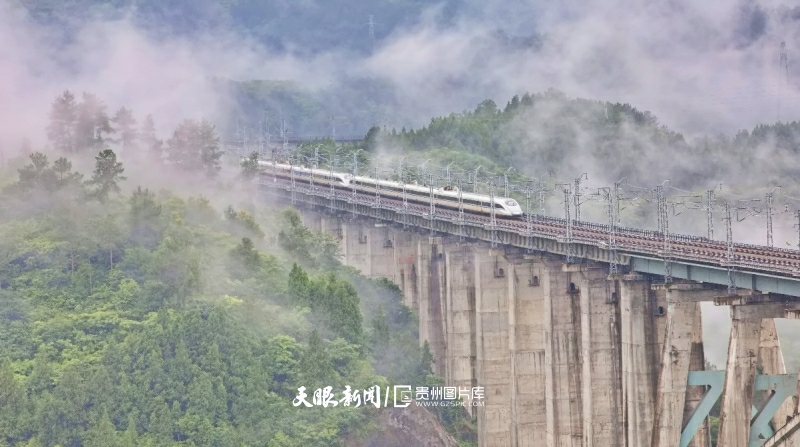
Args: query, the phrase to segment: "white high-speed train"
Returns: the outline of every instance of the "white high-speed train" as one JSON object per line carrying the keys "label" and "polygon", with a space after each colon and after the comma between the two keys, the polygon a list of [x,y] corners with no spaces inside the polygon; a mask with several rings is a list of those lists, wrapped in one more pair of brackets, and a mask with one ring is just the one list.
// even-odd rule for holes
{"label": "white high-speed train", "polygon": [[[293,170],[295,182],[300,182],[308,184],[324,185],[330,187],[332,182],[335,188],[351,190],[355,189],[366,194],[375,194],[378,188],[381,196],[402,200],[404,187],[407,201],[426,205],[430,203],[431,190],[428,186],[384,180],[377,180],[371,177],[355,176],[348,173],[333,172],[322,169],[312,169],[301,166],[292,166],[287,164],[259,161],[259,166],[263,176],[273,176],[285,179],[291,178]],[[461,200],[465,212],[484,214],[490,214],[493,205],[496,216],[505,217],[519,217],[523,215],[521,207],[514,199],[495,196],[493,199],[487,195],[468,193],[461,191]],[[433,189],[434,204],[438,207],[459,210],[459,192],[457,187],[451,185]]]}

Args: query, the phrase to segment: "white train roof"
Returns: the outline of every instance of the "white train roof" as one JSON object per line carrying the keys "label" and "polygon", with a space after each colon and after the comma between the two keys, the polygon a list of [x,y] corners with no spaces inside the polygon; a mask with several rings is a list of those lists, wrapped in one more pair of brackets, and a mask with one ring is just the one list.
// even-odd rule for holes
{"label": "white train roof", "polygon": [[[446,190],[442,187],[433,189],[436,196],[442,196],[458,198],[458,188],[453,187],[453,190]],[[462,192],[462,199],[485,201],[489,201],[490,197],[486,195]],[[430,188],[426,186],[410,183],[405,183],[406,190],[421,192],[428,194],[430,193]],[[384,180],[377,180],[378,184],[382,186],[402,188],[403,184],[399,182]],[[351,181],[356,181],[374,184],[376,180],[370,177],[356,176]],[[515,199],[499,196],[495,196],[494,201],[502,201],[504,205],[506,201]]]}
{"label": "white train roof", "polygon": [[[276,163],[265,161],[259,161],[258,164],[262,166],[275,167],[286,170],[294,169],[297,172],[306,172],[318,175],[331,175],[331,171],[323,169],[311,169],[301,165],[291,165],[283,163]],[[375,184],[376,179],[370,177],[360,176],[353,177],[352,174],[333,171],[333,175],[364,183]],[[434,190],[435,195],[449,197],[458,198],[458,188],[453,186],[451,191],[441,187]],[[489,201],[489,195],[461,192],[462,199],[484,201]],[[405,183],[406,190],[426,193],[430,195],[430,188],[426,186],[412,183]],[[386,180],[377,180],[377,182],[380,186],[402,188],[404,183]],[[495,195],[494,200],[508,206],[506,201],[515,199]]]}

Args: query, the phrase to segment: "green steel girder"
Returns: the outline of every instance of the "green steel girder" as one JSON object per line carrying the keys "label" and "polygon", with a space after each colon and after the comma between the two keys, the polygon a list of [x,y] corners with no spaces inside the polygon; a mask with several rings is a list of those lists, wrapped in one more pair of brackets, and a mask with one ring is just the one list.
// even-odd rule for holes
{"label": "green steel girder", "polygon": [[[771,419],[784,401],[795,392],[797,384],[797,375],[785,374],[787,375],[758,375],[755,379],[754,389],[756,392],[763,391],[773,392],[760,408],[753,407],[748,447],[761,447],[774,433],[774,429],[770,424]],[[708,416],[711,409],[721,396],[725,378],[725,371],[693,371],[689,373],[688,386],[708,386],[707,390],[690,417],[681,434],[680,447],[687,447],[702,423]]]}

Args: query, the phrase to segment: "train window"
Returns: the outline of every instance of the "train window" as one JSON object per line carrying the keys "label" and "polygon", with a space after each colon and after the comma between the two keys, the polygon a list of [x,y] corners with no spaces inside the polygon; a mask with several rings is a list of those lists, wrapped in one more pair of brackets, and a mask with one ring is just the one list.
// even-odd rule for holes
{"label": "train window", "polygon": [[518,206],[517,202],[513,200],[508,200],[504,203],[509,206]]}

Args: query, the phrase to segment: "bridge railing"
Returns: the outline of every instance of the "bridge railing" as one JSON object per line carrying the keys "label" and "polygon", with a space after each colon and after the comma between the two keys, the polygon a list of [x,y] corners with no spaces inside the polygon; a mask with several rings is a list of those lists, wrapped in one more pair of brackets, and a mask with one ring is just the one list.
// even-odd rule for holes
{"label": "bridge railing", "polygon": [[[567,241],[566,219],[536,214],[525,215],[519,220],[498,219],[493,227],[486,216],[475,216],[468,213],[460,220],[456,211],[438,209],[433,217],[429,215],[430,209],[426,204],[408,203],[407,209],[395,198],[384,197],[378,205],[374,195],[357,192],[355,196],[347,189],[331,189],[329,185],[310,185],[298,182],[293,191],[326,199],[341,212],[357,212],[354,205],[390,210],[402,215],[417,216],[431,222],[446,222],[518,235],[525,238],[536,237],[555,240],[561,243],[574,243],[608,249],[608,237],[612,228],[606,224],[572,220],[573,230],[590,230],[586,232],[578,231]],[[764,247],[750,244],[735,244],[733,262],[728,261],[725,242],[712,240],[705,237],[670,233],[667,240],[677,243],[672,248],[671,258],[712,264],[726,268],[780,272],[794,276],[800,276],[797,250]],[[649,255],[659,258],[664,257],[663,234],[652,230],[620,226],[615,228],[617,236],[616,249],[621,253]],[[270,177],[260,179],[260,184],[292,191],[287,179],[275,184]],[[321,202],[315,201],[315,206],[323,206]],[[526,226],[528,220],[536,225]],[[751,256],[756,256],[757,262],[752,261]]]}

